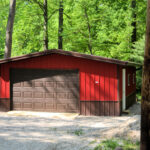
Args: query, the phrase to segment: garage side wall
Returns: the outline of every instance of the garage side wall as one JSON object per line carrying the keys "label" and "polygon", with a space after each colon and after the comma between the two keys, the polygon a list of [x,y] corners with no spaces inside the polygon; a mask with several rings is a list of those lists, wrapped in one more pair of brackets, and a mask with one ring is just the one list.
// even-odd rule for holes
{"label": "garage side wall", "polygon": [[4,101],[6,109],[10,111],[10,69],[16,68],[39,69],[77,69],[79,70],[80,80],[80,84],[79,82],[80,88],[80,113],[84,115],[120,115],[120,105],[118,95],[118,81],[119,83],[117,76],[117,65],[108,63],[101,62],[90,60],[68,56],[57,54],[50,54],[52,55],[41,56],[18,61],[4,64],[2,64],[0,69],[1,71],[1,76],[0,81],[1,85],[0,92],[0,101]]}
{"label": "garage side wall", "polygon": [[126,70],[126,102],[127,100],[126,104],[126,108],[130,107],[132,105],[136,102],[136,68],[134,67],[128,67]]}
{"label": "garage side wall", "polygon": [[[127,67],[126,70],[126,108],[130,107],[134,102],[135,104],[136,98],[136,68],[134,67]],[[120,73],[118,74],[120,74],[119,79],[120,80],[119,85],[120,89],[119,87],[119,96],[120,94],[119,98],[122,103],[122,69],[124,68],[120,67],[119,70]]]}

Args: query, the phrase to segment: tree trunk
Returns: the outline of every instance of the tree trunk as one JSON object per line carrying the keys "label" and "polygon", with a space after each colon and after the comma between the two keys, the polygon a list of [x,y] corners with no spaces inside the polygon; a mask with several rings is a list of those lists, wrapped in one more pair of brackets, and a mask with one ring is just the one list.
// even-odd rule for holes
{"label": "tree trunk", "polygon": [[150,0],[148,0],[147,9],[147,19],[146,36],[145,54],[144,59],[143,75],[142,90],[142,98],[141,115],[141,150],[150,150]]}
{"label": "tree trunk", "polygon": [[133,44],[134,43],[136,42],[136,31],[137,33],[136,24],[136,0],[132,0],[132,2],[131,6],[133,10],[133,15],[132,13],[133,19],[132,25],[133,29],[131,40]]}
{"label": "tree trunk", "polygon": [[92,50],[92,46],[91,35],[91,27],[89,19],[87,12],[87,8],[84,8],[85,14],[85,16],[87,20],[87,25],[89,34],[88,43],[88,47],[91,55],[92,54],[93,54]]}
{"label": "tree trunk", "polygon": [[15,15],[16,1],[17,0],[10,0],[10,4],[9,13],[7,25],[6,34],[5,50],[5,52],[4,57],[7,58],[11,57],[12,42],[12,39],[13,27]]}
{"label": "tree trunk", "polygon": [[43,8],[44,14],[44,50],[48,50],[48,41],[49,43],[48,36],[48,13],[47,0],[44,0],[43,6],[44,10]]}
{"label": "tree trunk", "polygon": [[60,0],[59,3],[59,23],[58,36],[58,49],[63,49],[63,35],[62,37],[63,29],[63,0]]}

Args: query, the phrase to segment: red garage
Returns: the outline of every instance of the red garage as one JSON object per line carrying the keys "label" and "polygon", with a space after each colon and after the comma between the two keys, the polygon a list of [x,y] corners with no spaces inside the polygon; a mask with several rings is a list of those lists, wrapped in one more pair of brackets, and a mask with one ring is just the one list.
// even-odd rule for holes
{"label": "red garage", "polygon": [[36,53],[34,53],[27,55],[0,60],[0,109],[4,111],[15,110],[43,111],[50,112],[76,112],[82,115],[114,116],[119,116],[123,110],[124,110],[135,102],[136,86],[136,68],[134,63],[90,55],[82,54],[75,52],[66,51],[60,50],[50,50]]}

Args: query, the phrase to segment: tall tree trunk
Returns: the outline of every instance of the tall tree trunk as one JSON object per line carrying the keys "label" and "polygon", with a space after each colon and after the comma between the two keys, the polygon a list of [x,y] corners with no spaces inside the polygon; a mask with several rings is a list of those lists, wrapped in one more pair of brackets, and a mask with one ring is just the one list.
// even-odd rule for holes
{"label": "tall tree trunk", "polygon": [[132,43],[135,43],[136,41],[136,34],[137,30],[136,25],[136,0],[132,0],[132,2],[131,6],[133,10],[133,12],[132,17],[133,15],[133,20],[132,24],[133,30],[131,39]]}
{"label": "tall tree trunk", "polygon": [[47,0],[44,0],[43,6],[44,10],[43,8],[44,14],[44,50],[48,50],[48,41],[49,43],[48,36],[48,13]]}
{"label": "tall tree trunk", "polygon": [[15,15],[16,1],[17,0],[10,0],[10,4],[9,13],[7,25],[6,34],[5,50],[5,52],[4,57],[7,58],[11,57],[12,42],[12,39],[13,27]]}
{"label": "tall tree trunk", "polygon": [[150,0],[148,0],[147,9],[147,19],[146,36],[146,41],[145,50],[144,61],[143,74],[142,91],[142,98],[141,115],[141,150],[150,150]]}
{"label": "tall tree trunk", "polygon": [[87,8],[84,8],[85,14],[85,16],[87,20],[87,25],[89,34],[88,43],[88,47],[91,54],[93,54],[92,50],[92,46],[91,35],[91,27],[88,15],[87,10]]}
{"label": "tall tree trunk", "polygon": [[58,35],[58,49],[63,49],[63,35],[62,37],[63,29],[63,0],[60,0],[59,3],[59,22]]}

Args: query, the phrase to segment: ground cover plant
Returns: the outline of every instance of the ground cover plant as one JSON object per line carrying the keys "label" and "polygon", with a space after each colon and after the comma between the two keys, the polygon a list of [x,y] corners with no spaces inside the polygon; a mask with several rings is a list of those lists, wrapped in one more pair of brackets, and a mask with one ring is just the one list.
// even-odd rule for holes
{"label": "ground cover plant", "polygon": [[106,139],[108,140],[103,140],[100,144],[95,147],[94,150],[115,150],[116,148],[120,148],[120,149],[122,148],[124,150],[137,150],[141,149],[138,147],[140,147],[140,143],[139,141],[135,141],[122,139]]}

